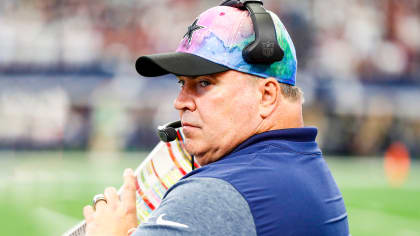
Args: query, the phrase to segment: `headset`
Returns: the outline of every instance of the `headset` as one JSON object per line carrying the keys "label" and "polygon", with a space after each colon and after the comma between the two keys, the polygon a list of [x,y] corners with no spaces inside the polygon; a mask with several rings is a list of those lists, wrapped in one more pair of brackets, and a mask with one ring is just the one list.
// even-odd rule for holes
{"label": "headset", "polygon": [[[278,43],[274,23],[270,15],[263,6],[262,0],[225,0],[219,6],[229,6],[244,10],[246,9],[249,11],[252,21],[255,34],[255,40],[246,46],[242,51],[242,55],[245,61],[251,64],[271,64],[277,61],[281,61],[284,56],[284,52]],[[177,137],[177,133],[176,129],[182,127],[181,121],[175,121],[158,127],[158,134],[161,141],[166,142],[173,142]],[[194,158],[192,158],[192,167],[193,163]]]}
{"label": "headset", "polygon": [[222,6],[228,6],[242,9],[246,9],[249,11],[252,21],[255,34],[255,40],[249,44],[243,49],[242,54],[244,60],[250,64],[271,64],[277,61],[281,61],[284,57],[284,53],[277,41],[276,32],[274,23],[270,15],[263,6],[262,0],[226,0],[219,5]]}
{"label": "headset", "polygon": [[[251,64],[271,64],[277,61],[281,61],[284,56],[284,52],[278,43],[274,23],[270,15],[263,6],[262,0],[225,0],[219,6],[229,6],[244,10],[245,8],[249,11],[252,21],[255,34],[255,40],[249,44],[243,49],[242,54],[245,61]],[[161,140],[165,142],[169,142],[174,141],[177,137],[176,129],[182,127],[181,121],[175,121],[158,127],[158,134]]]}

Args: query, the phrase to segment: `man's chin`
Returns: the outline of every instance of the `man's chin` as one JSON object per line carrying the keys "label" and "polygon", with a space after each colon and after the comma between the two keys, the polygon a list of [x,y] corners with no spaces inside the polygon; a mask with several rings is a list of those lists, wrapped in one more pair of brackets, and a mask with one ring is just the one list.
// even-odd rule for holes
{"label": "man's chin", "polygon": [[187,152],[191,155],[195,155],[193,156],[198,157],[202,155],[202,151],[200,151],[200,144],[193,139],[188,139],[190,138],[185,137],[184,141],[185,143],[185,148]]}
{"label": "man's chin", "polygon": [[185,148],[187,152],[191,155],[197,156],[198,153],[196,149],[196,145],[193,145],[195,144],[187,139],[184,140],[185,144]]}
{"label": "man's chin", "polygon": [[206,165],[217,160],[219,158],[214,159],[214,156],[209,153],[212,153],[208,150],[204,148],[206,148],[206,146],[202,146],[198,143],[196,143],[189,141],[191,142],[186,142],[185,147],[186,151],[191,155],[193,155],[196,161],[202,166]]}

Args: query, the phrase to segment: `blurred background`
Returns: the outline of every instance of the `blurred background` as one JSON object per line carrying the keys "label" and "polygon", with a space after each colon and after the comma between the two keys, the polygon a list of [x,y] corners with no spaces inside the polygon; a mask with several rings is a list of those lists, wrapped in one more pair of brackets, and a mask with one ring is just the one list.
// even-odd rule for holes
{"label": "blurred background", "polygon": [[[123,167],[136,167],[157,142],[156,127],[179,118],[171,103],[178,92],[176,81],[169,77],[147,80],[135,73],[134,62],[141,55],[175,50],[187,29],[201,11],[219,4],[221,0],[127,0],[123,1],[103,0],[1,0],[0,8],[0,235],[59,235],[82,218],[82,207],[90,202],[91,197],[109,185],[120,186]],[[278,14],[294,40],[299,61],[297,80],[305,95],[304,113],[306,125],[319,127],[319,134],[317,139],[343,193],[348,210],[352,235],[420,235],[420,0],[380,0],[372,1],[350,0],[264,0],[265,7]]]}

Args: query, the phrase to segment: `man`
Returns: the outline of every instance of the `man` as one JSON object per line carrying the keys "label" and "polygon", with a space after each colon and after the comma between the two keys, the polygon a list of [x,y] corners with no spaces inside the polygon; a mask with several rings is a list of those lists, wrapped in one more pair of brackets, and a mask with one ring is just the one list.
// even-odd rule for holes
{"label": "man", "polygon": [[170,73],[177,75],[181,89],[173,105],[180,113],[187,151],[195,156],[202,167],[188,174],[167,191],[160,206],[152,213],[149,221],[136,227],[134,178],[131,170],[126,170],[124,190],[120,200],[114,188],[106,188],[105,193],[106,201],[99,201],[95,211],[89,206],[85,207],[84,212],[87,223],[87,235],[125,235],[134,231],[133,235],[276,235],[349,236],[346,210],[341,194],[334,181],[315,141],[317,129],[303,127],[302,108],[302,92],[295,86],[296,58],[293,44],[284,26],[275,14],[270,13],[276,32],[276,38],[284,54],[281,60],[267,64],[254,64],[246,62],[241,52],[254,38],[253,24],[247,10],[236,4],[214,7],[201,14],[189,28],[176,53],[140,57],[136,64],[137,71],[144,76],[157,76]]}

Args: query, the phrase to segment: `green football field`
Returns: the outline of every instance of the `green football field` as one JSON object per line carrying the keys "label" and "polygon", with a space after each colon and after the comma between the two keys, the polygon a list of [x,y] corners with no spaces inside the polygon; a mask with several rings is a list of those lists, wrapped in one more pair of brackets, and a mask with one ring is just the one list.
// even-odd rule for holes
{"label": "green football field", "polygon": [[[103,191],[106,186],[120,186],[122,182],[122,172],[125,167],[136,167],[146,155],[142,153],[128,153],[116,155],[61,152],[39,152],[25,153],[1,152],[0,157],[0,235],[60,235],[68,228],[82,219],[82,207],[90,203],[92,196]],[[420,235],[420,162],[413,162],[408,179],[404,186],[397,188],[392,188],[387,184],[383,169],[382,158],[335,158],[329,157],[327,161],[343,194],[349,216],[350,229],[353,236],[411,236]]]}

